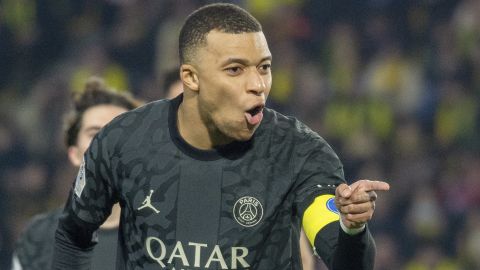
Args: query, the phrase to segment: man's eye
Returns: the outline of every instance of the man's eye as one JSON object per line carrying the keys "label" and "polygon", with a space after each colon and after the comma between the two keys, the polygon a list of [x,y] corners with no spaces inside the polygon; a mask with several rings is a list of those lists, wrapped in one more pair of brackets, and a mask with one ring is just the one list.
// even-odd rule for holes
{"label": "man's eye", "polygon": [[271,66],[271,64],[262,64],[264,65],[260,65],[259,69],[259,73],[260,72],[264,74],[268,74],[266,73],[270,72]]}
{"label": "man's eye", "polygon": [[230,67],[226,69],[227,72],[232,75],[235,75],[241,72],[241,68],[239,67]]}
{"label": "man's eye", "polygon": [[263,64],[265,65],[261,65],[260,68],[263,70],[269,70],[271,68],[271,64]]}

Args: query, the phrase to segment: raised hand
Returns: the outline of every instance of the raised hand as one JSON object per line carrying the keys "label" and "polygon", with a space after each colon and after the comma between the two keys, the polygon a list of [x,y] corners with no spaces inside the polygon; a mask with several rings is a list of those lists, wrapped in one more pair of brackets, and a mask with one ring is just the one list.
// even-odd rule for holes
{"label": "raised hand", "polygon": [[350,229],[355,229],[361,227],[372,218],[375,208],[375,201],[377,197],[376,191],[386,191],[390,189],[390,187],[388,183],[382,181],[360,180],[350,185],[341,184],[336,188],[335,197],[335,203],[340,213],[343,224]]}

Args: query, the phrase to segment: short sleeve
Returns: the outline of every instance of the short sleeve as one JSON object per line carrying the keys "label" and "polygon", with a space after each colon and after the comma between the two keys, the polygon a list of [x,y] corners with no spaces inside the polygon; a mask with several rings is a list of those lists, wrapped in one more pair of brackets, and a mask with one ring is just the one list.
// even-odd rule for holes
{"label": "short sleeve", "polygon": [[321,138],[316,138],[310,145],[309,150],[306,144],[302,145],[307,153],[297,166],[298,171],[297,175],[295,193],[295,213],[300,221],[308,240],[313,247],[316,253],[326,262],[330,262],[333,255],[338,238],[339,227],[338,222],[340,217],[334,201],[336,187],[340,184],[345,182],[344,177],[343,167],[338,157],[330,146]]}
{"label": "short sleeve", "polygon": [[307,207],[311,205],[318,196],[324,194],[335,195],[335,188],[340,184],[345,182],[344,177],[343,167],[338,157],[331,147],[320,137],[313,139],[310,143],[304,143],[300,145],[295,166],[296,174],[295,197],[295,212],[299,218],[302,218]]}
{"label": "short sleeve", "polygon": [[84,155],[84,159],[79,169],[72,192],[71,201],[71,211],[82,221],[99,226],[107,219],[111,212],[111,208],[116,201],[114,194],[112,186],[112,172],[110,166],[110,155],[105,142],[106,138],[100,132],[93,140],[90,146]]}

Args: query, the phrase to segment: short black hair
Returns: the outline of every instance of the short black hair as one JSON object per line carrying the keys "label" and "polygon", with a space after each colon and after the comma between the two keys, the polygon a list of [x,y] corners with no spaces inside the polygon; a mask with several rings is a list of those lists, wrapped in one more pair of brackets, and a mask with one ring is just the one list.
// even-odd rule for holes
{"label": "short black hair", "polygon": [[235,34],[244,33],[261,32],[262,30],[261,24],[249,13],[245,10],[233,4],[223,3],[217,3],[204,6],[198,9],[188,16],[180,32],[179,39],[179,56],[181,64],[186,63],[192,60],[196,48],[202,45],[205,45],[206,39],[206,35],[213,30],[217,30],[222,32]]}
{"label": "short black hair", "polygon": [[100,105],[112,105],[131,110],[140,106],[144,103],[130,96],[130,94],[117,92],[114,89],[108,88],[103,79],[93,76],[86,81],[84,90],[73,95],[73,107],[71,111],[66,114],[64,130],[65,134],[65,143],[67,147],[74,146],[77,142],[78,136],[85,111],[92,107]]}

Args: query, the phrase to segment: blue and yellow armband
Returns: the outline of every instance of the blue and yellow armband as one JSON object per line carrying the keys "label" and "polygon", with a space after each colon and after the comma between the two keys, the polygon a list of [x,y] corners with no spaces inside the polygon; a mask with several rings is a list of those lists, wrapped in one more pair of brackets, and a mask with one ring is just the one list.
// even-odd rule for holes
{"label": "blue and yellow armband", "polygon": [[334,200],[335,196],[330,194],[324,194],[316,197],[312,204],[308,206],[304,213],[302,221],[304,230],[308,239],[312,246],[314,245],[315,238],[318,232],[322,230],[324,227],[332,222],[339,220],[339,212],[336,207]]}

